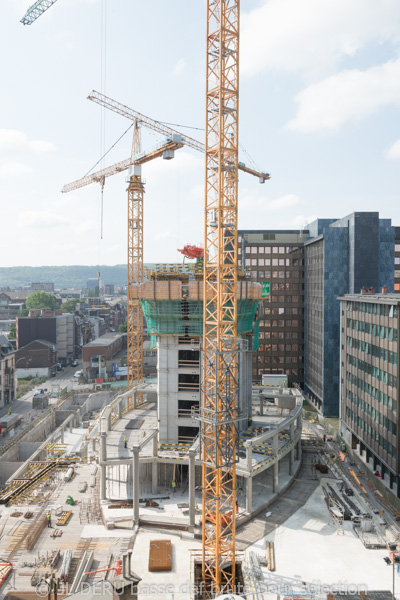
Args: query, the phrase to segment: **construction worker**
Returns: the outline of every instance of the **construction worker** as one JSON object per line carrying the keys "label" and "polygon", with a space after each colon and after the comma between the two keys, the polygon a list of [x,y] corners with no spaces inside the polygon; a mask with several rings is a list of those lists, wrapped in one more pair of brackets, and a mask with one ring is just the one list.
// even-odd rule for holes
{"label": "construction worker", "polygon": [[175,480],[173,480],[171,486],[172,484],[173,494],[175,494],[176,483]]}
{"label": "construction worker", "polygon": [[124,448],[127,448],[127,436],[124,436],[124,440],[123,438],[124,444]]}
{"label": "construction worker", "polygon": [[8,411],[8,415],[11,415],[12,410],[11,412],[11,406]]}
{"label": "construction worker", "polygon": [[324,433],[323,436],[323,441],[325,445],[326,442],[326,433]]}
{"label": "construction worker", "polygon": [[50,512],[47,512],[47,520],[48,528],[52,527],[51,526],[51,516]]}

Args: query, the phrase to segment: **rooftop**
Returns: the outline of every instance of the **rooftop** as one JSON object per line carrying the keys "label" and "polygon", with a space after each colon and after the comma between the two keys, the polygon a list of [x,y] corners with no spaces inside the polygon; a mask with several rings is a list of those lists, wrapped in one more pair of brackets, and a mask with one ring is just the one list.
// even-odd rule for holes
{"label": "rooftop", "polygon": [[101,346],[109,346],[112,342],[121,338],[126,337],[126,333],[113,332],[109,332],[84,345],[84,348],[96,347]]}

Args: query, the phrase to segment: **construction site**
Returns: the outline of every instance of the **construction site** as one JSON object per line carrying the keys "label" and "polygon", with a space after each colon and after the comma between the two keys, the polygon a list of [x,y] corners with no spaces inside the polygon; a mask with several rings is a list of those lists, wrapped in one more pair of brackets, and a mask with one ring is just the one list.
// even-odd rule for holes
{"label": "construction site", "polygon": [[[9,600],[42,598],[137,598],[141,600],[174,600],[311,598],[332,600],[342,595],[379,600],[394,599],[395,563],[400,562],[400,515],[366,484],[358,468],[342,458],[334,438],[314,419],[303,422],[305,400],[299,387],[287,388],[283,376],[279,385],[252,383],[252,352],[258,347],[263,295],[261,285],[252,281],[247,271],[238,267],[238,175],[244,173],[266,183],[271,175],[239,162],[239,38],[240,4],[238,0],[207,0],[205,144],[94,90],[88,99],[134,123],[131,157],[63,186],[64,194],[95,182],[103,188],[107,178],[127,170],[128,279],[127,284],[127,389],[113,393],[83,388],[53,399],[34,423],[24,423],[21,433],[1,450],[4,464],[0,494],[0,593]],[[204,232],[203,246],[186,245],[181,251],[188,263],[144,269],[143,207],[145,188],[141,167],[156,158],[171,160],[184,145],[205,155],[205,171]],[[143,376],[143,349],[144,327],[157,354],[157,383],[146,382]],[[57,0],[37,0],[21,21],[29,26]],[[140,134],[143,127],[166,138],[149,152],[142,151]],[[35,439],[23,437],[35,427],[41,428]]]}

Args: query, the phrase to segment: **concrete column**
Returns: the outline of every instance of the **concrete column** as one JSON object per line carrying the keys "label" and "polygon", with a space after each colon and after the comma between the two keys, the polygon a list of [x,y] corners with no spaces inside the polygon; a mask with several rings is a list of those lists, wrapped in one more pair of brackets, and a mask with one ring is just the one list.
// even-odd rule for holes
{"label": "concrete column", "polygon": [[276,462],[273,466],[273,485],[272,489],[273,493],[277,493],[278,491],[279,480],[278,467],[278,462]]}
{"label": "concrete column", "polygon": [[246,512],[251,515],[252,509],[252,477],[250,477],[246,479]]}
{"label": "concrete column", "polygon": [[[290,451],[289,458],[289,475],[293,475],[294,471],[294,446],[293,446]],[[289,431],[290,439],[290,443],[294,443],[294,434],[295,430],[294,427],[294,423],[293,420],[290,424],[290,433]]]}
{"label": "concrete column", "polygon": [[135,390],[132,395],[133,407],[133,409],[136,409],[137,407],[137,393]]}
{"label": "concrete column", "polygon": [[153,494],[157,493],[158,489],[158,464],[157,460],[158,452],[158,437],[159,436],[155,435],[152,440],[152,453],[153,457],[152,470],[152,492]]}
{"label": "concrete column", "polygon": [[64,428],[62,425],[61,430],[61,438],[60,440],[61,444],[64,444]]}
{"label": "concrete column", "polygon": [[189,450],[189,530],[193,530],[195,523],[195,460],[196,452],[193,450]]}
{"label": "concrete column", "polygon": [[72,416],[69,422],[70,432],[71,433],[72,433],[73,425],[73,423]]}
{"label": "concrete column", "polygon": [[95,452],[96,450],[96,439],[94,438],[92,438],[92,451]]}
{"label": "concrete column", "polygon": [[297,460],[301,460],[302,453],[301,446],[301,438],[299,438],[299,439],[296,446],[297,446]]}
{"label": "concrete column", "polygon": [[156,434],[153,438],[153,457],[157,458],[156,457],[158,456],[158,437]]}
{"label": "concrete column", "polygon": [[139,471],[139,460],[140,446],[132,447],[133,455],[133,472],[132,476],[133,490],[133,526],[137,525],[139,522],[139,494],[140,490]]}
{"label": "concrete column", "polygon": [[123,409],[122,400],[121,400],[118,405],[118,415],[119,419],[122,419],[123,417]]}
{"label": "concrete column", "polygon": [[294,455],[295,457],[294,447],[290,450],[289,459],[289,475],[293,475],[294,471]]}
{"label": "concrete column", "polygon": [[112,414],[110,410],[110,413],[107,418],[107,431],[111,431],[112,425],[111,420],[111,416]]}
{"label": "concrete column", "polygon": [[276,432],[273,437],[272,442],[272,448],[274,456],[275,456],[278,454],[279,442],[278,436],[278,432]]}
{"label": "concrete column", "polygon": [[260,394],[259,402],[260,400],[260,407],[259,405],[260,412],[260,416],[263,416],[263,409],[264,403],[264,399]]}
{"label": "concrete column", "polygon": [[247,468],[250,473],[252,469],[252,446],[251,442],[247,441],[246,443],[245,441],[246,452],[246,454]]}
{"label": "concrete column", "polygon": [[[273,493],[277,493],[278,489],[279,475],[279,460],[277,460],[273,466]],[[274,456],[277,456],[278,452],[279,445],[278,434],[278,430],[273,437],[272,443],[273,453]]]}
{"label": "concrete column", "polygon": [[106,449],[107,435],[104,431],[100,438],[100,466],[101,470],[100,489],[100,500],[106,500],[106,467],[107,453]]}
{"label": "concrete column", "polygon": [[158,490],[158,463],[156,458],[153,458],[152,467],[152,494],[156,494]]}

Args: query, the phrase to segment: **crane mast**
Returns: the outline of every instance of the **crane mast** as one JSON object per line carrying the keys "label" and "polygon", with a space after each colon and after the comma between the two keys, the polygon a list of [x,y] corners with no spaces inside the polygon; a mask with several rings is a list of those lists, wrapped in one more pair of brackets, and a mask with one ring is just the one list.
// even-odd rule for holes
{"label": "crane mast", "polygon": [[[202,518],[203,553],[202,570],[204,598],[210,598],[220,591],[235,591],[235,538],[236,482],[238,402],[237,301],[237,244],[238,170],[239,16],[240,0],[207,0],[206,141],[204,267],[203,359],[201,424],[202,438],[202,485],[203,489]],[[223,518],[228,511],[232,519]]]}

